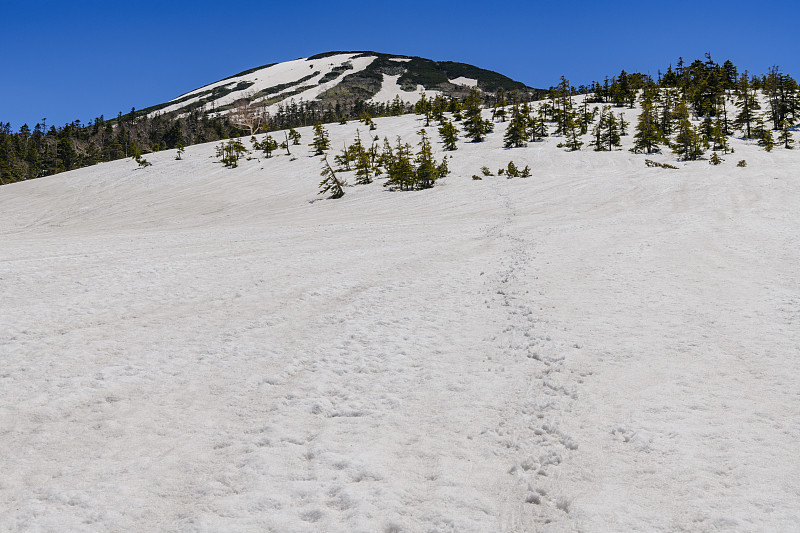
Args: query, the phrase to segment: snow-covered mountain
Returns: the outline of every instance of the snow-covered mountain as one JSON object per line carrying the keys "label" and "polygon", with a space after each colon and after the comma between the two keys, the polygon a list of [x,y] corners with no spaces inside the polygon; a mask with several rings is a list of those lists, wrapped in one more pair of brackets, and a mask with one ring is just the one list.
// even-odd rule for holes
{"label": "snow-covered mountain", "polygon": [[[148,168],[127,159],[1,187],[0,195],[0,531],[351,532],[793,531],[800,522],[800,466],[796,451],[800,436],[800,210],[800,151],[776,148],[771,152],[738,138],[722,164],[676,161],[674,155],[632,155],[630,134],[614,152],[564,151],[557,136],[513,150],[503,148],[504,122],[482,143],[458,142],[448,176],[426,191],[390,192],[380,178],[370,185],[353,185],[353,172],[339,173],[351,183],[339,201],[318,196],[322,159],[311,155],[312,128],[297,128],[303,143],[268,159],[254,153],[232,170],[219,163],[214,143],[189,146],[180,161],[173,150],[147,154]],[[416,144],[423,119],[408,115],[376,118],[374,135]],[[326,125],[336,150],[369,129],[353,121]],[[312,72],[348,58],[299,60],[299,70]],[[533,172],[526,180],[497,175],[510,161]],[[435,158],[445,156],[433,126]],[[615,109],[633,123],[639,110]],[[647,167],[646,157],[677,169]],[[347,56],[356,70],[370,59]]]}
{"label": "snow-covered mountain", "polygon": [[500,74],[467,64],[447,61],[439,62],[417,57],[391,55],[373,52],[330,52],[291,61],[256,67],[182,95],[168,102],[142,110],[148,114],[190,110],[200,107],[223,112],[238,100],[244,98],[265,104],[273,109],[292,100],[316,101],[323,105],[360,100],[382,103],[390,102],[397,97],[408,103],[415,103],[423,93],[429,96],[440,94],[462,96],[473,86],[487,92],[495,92],[500,89],[536,94],[537,90]]}

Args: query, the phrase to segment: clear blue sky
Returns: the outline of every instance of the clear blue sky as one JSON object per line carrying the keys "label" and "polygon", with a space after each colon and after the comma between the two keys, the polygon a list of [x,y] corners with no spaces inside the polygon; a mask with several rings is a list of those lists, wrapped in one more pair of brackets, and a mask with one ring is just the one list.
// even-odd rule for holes
{"label": "clear blue sky", "polygon": [[446,2],[409,0],[396,2],[306,1],[169,1],[152,2],[0,0],[1,41],[0,122],[10,122],[15,130],[26,121],[31,127],[45,116],[48,124],[62,125],[77,119],[86,122],[102,114],[107,117],[166,101],[195,88],[258,65],[288,60],[332,50],[370,50],[462,62],[497,71],[534,87],[549,87],[565,74],[576,86],[623,70],[656,73],[682,56],[687,60],[702,58],[707,51],[720,63],[727,59],[752,73],[763,74],[774,63],[797,79],[800,75],[800,42],[795,34],[800,5],[796,0],[777,0],[764,4],[734,0],[672,0],[668,2],[612,1],[535,2],[510,0],[503,2]]}

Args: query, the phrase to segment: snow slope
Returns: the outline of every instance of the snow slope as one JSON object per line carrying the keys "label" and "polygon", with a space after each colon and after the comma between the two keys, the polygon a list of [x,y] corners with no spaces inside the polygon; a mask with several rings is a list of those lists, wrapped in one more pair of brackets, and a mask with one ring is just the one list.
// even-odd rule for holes
{"label": "snow slope", "polygon": [[[0,189],[0,531],[399,532],[659,531],[798,531],[800,495],[800,395],[799,152],[777,149],[770,154],[742,140],[724,164],[678,163],[678,171],[644,167],[644,155],[562,151],[557,137],[510,151],[502,148],[503,124],[483,144],[458,143],[449,176],[429,191],[388,192],[380,184],[349,187],[341,200],[318,200],[320,159],[309,156],[310,129],[293,155],[244,162],[235,170],[216,163],[213,144],[188,147],[182,162],[171,151],[148,155],[149,169],[122,160]],[[376,119],[378,135],[416,143],[419,120],[408,116]],[[531,179],[471,178],[484,164],[495,170],[510,161],[533,169]],[[353,140],[358,123],[328,126],[334,148]]]}

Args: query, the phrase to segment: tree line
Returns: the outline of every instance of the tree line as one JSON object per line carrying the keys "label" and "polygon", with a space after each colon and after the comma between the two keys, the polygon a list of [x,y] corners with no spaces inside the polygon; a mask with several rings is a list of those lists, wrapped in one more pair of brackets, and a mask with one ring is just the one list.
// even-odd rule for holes
{"label": "tree line", "polygon": [[[545,102],[533,107],[531,94],[483,93],[473,90],[464,98],[440,95],[433,98],[423,97],[413,106],[398,98],[385,104],[356,100],[323,105],[319,102],[291,101],[269,114],[265,104],[244,96],[223,113],[201,109],[152,115],[134,110],[110,120],[99,117],[86,126],[77,121],[59,127],[47,126],[45,118],[31,129],[26,123],[15,133],[8,123],[0,123],[0,184],[20,181],[151,152],[272,131],[369,117],[394,116],[413,112],[424,116],[426,126],[436,120],[446,150],[454,150],[459,131],[452,123],[460,121],[465,138],[476,143],[493,131],[493,123],[510,121],[504,139],[506,147],[518,147],[552,134],[564,137],[560,145],[570,150],[580,150],[584,143],[581,136],[591,132],[594,150],[618,149],[627,127],[622,115],[613,113],[613,108],[641,106],[641,114],[635,128],[634,152],[653,153],[669,146],[682,160],[698,159],[706,149],[728,151],[727,137],[739,130],[744,138],[755,139],[768,150],[777,145],[792,147],[792,130],[800,121],[800,91],[796,80],[775,66],[759,77],[740,70],[729,60],[720,65],[707,55],[687,64],[682,59],[656,76],[625,72],[575,88],[565,77],[547,90]],[[483,119],[482,109],[491,109],[492,120]],[[737,112],[729,114],[727,101],[733,103]],[[573,98],[584,94],[579,106]]]}

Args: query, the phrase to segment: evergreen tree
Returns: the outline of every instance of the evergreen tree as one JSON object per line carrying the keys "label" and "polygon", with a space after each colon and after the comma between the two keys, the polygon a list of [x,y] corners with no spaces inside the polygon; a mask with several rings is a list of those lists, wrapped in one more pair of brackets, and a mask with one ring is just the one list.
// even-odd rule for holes
{"label": "evergreen tree", "polygon": [[618,128],[620,136],[628,136],[627,128],[629,124],[625,119],[623,113],[619,113],[617,123]]}
{"label": "evergreen tree", "polygon": [[736,86],[735,93],[736,98],[735,106],[740,110],[733,123],[734,127],[743,131],[745,138],[752,138],[752,127],[756,120],[757,112],[760,108],[756,92],[751,86],[746,70],[739,80]]}
{"label": "evergreen tree", "polygon": [[708,141],[712,146],[712,150],[716,151],[719,150],[726,154],[731,151],[731,149],[724,130],[723,119],[721,115],[717,115],[716,119],[714,120],[708,137]]}
{"label": "evergreen tree", "polygon": [[464,105],[464,113],[463,127],[467,136],[473,142],[481,142],[487,134],[491,132],[493,128],[491,122],[482,118],[480,92],[474,87],[465,100]]}
{"label": "evergreen tree", "polygon": [[398,143],[391,160],[386,167],[388,180],[383,185],[393,190],[409,190],[413,188],[416,178],[414,165],[412,163],[410,154],[411,148],[408,144],[402,144],[398,136]]}
{"label": "evergreen tree", "polygon": [[512,109],[512,117],[509,123],[504,136],[504,148],[513,148],[522,147],[526,145],[527,136],[527,114],[522,113],[519,105],[515,104]]}
{"label": "evergreen tree", "polygon": [[323,168],[320,175],[324,178],[319,184],[320,189],[318,194],[322,195],[330,192],[331,194],[329,198],[334,199],[340,198],[345,195],[344,188],[347,183],[337,178],[333,169],[328,162],[327,157],[323,151]]}
{"label": "evergreen tree", "polygon": [[659,144],[662,140],[658,126],[658,120],[654,105],[655,95],[653,89],[645,89],[642,94],[641,102],[642,110],[641,114],[639,115],[634,136],[634,145],[631,151],[635,153],[645,153],[649,154],[653,153],[660,152]]}
{"label": "evergreen tree", "polygon": [[439,176],[439,170],[433,158],[430,141],[425,130],[421,129],[418,133],[421,137],[421,141],[417,144],[420,148],[415,159],[416,168],[414,184],[417,188],[424,189],[432,187]]}
{"label": "evergreen tree", "polygon": [[759,137],[758,144],[764,148],[766,152],[771,152],[775,145],[774,138],[772,132],[769,128],[761,128],[759,132]]}
{"label": "evergreen tree", "polygon": [[292,145],[300,145],[301,134],[294,129],[295,128],[290,128],[287,139],[292,141]]}
{"label": "evergreen tree", "polygon": [[672,145],[673,152],[677,154],[681,160],[687,161],[699,159],[703,153],[700,137],[689,119],[689,111],[685,101],[680,99],[676,110],[677,124],[676,128],[677,132],[675,141]]}
{"label": "evergreen tree", "polygon": [[329,137],[327,132],[320,122],[319,122],[313,126],[314,136],[312,143],[308,145],[314,148],[314,155],[323,155],[325,151],[329,149],[330,145]]}
{"label": "evergreen tree", "polygon": [[794,142],[791,131],[789,127],[788,121],[784,120],[781,124],[780,132],[777,141],[778,144],[782,144],[786,149],[792,149]]}
{"label": "evergreen tree", "polygon": [[563,126],[566,140],[556,146],[561,147],[565,147],[571,151],[578,151],[584,143],[580,139],[580,127],[578,123],[576,115],[573,111],[569,110],[563,116]]}
{"label": "evergreen tree", "polygon": [[452,151],[457,149],[456,143],[458,138],[458,131],[451,121],[445,120],[442,125],[437,129],[440,135],[443,143],[444,150],[448,151]]}
{"label": "evergreen tree", "polygon": [[261,150],[266,158],[272,158],[272,152],[279,147],[278,143],[268,134],[263,141],[259,142],[254,138],[256,137],[251,138],[251,141],[255,150]]}
{"label": "evergreen tree", "polygon": [[350,166],[350,162],[355,160],[352,154],[352,150],[349,149],[346,144],[343,147],[341,154],[334,156],[334,163],[338,166],[337,170],[343,172],[351,170]]}
{"label": "evergreen tree", "polygon": [[501,122],[505,122],[506,118],[506,110],[505,108],[508,104],[505,97],[505,91],[502,87],[498,91],[492,113],[492,120],[498,120]]}
{"label": "evergreen tree", "polygon": [[372,183],[372,176],[374,172],[371,159],[367,150],[362,148],[356,156],[356,183],[360,185],[366,185]]}

